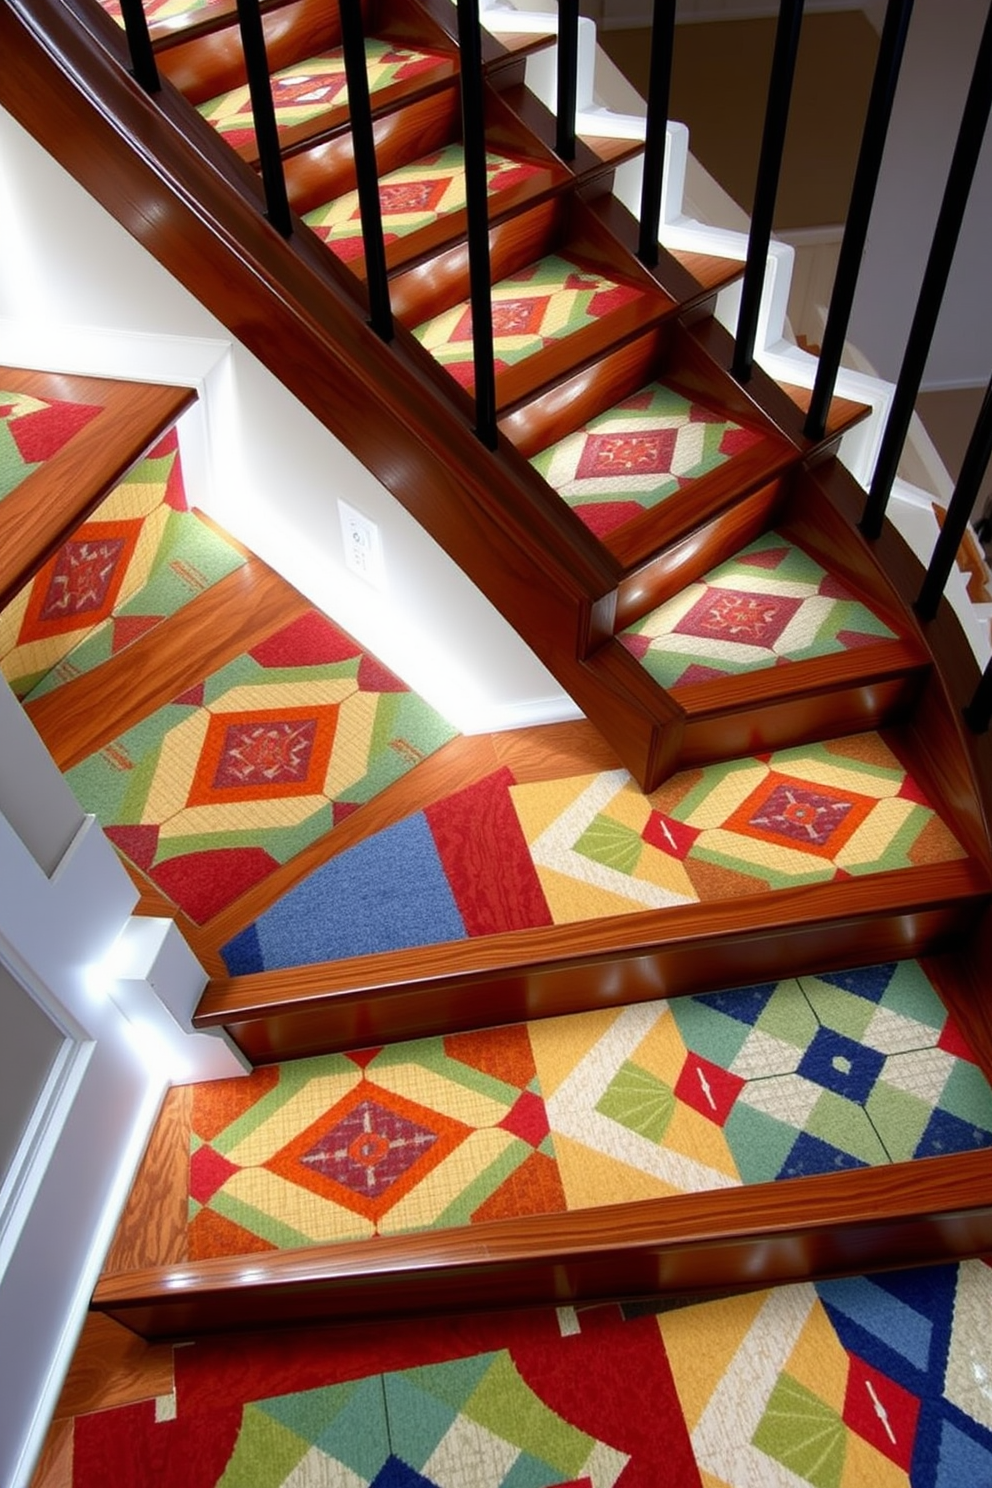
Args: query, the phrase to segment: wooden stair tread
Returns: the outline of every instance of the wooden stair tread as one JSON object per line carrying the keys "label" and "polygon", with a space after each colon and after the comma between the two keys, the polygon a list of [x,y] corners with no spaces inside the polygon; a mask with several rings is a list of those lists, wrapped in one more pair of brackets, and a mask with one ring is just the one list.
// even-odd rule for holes
{"label": "wooden stair tread", "polygon": [[90,1306],[151,1340],[277,1323],[405,1316],[480,1307],[648,1298],[675,1292],[711,1292],[822,1277],[848,1269],[854,1256],[859,1271],[971,1255],[992,1248],[992,1176],[985,1151],[698,1194],[474,1224],[458,1230],[438,1230],[251,1256],[217,1259],[103,1275]]}
{"label": "wooden stair tread", "polygon": [[[869,407],[854,400],[844,398],[835,395],[832,399],[828,413],[826,433],[828,437],[834,437],[854,427],[871,413]],[[808,412],[812,396],[812,389],[798,386],[783,381],[779,384],[787,395],[803,413]]]}
{"label": "wooden stair tread", "polygon": [[990,875],[984,866],[968,858],[947,863],[872,874],[843,882],[818,883],[756,895],[498,935],[210,981],[193,1020],[196,1027],[225,1026],[252,1061],[260,1063],[404,1038],[425,1037],[490,1024],[571,1013],[669,995],[680,995],[807,971],[932,952],[972,924],[990,895]]}
{"label": "wooden stair tread", "polygon": [[197,398],[195,392],[185,388],[0,368],[0,385],[10,392],[21,393],[47,401],[64,401],[98,406],[100,412],[0,502],[0,607],[4,606],[55,552],[153,444]]}

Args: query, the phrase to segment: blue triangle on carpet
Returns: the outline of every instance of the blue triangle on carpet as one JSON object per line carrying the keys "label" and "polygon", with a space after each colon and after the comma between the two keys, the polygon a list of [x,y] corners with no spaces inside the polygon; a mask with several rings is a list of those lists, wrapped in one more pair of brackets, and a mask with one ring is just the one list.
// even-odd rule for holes
{"label": "blue triangle on carpet", "polygon": [[433,1480],[425,1477],[394,1455],[390,1455],[370,1484],[368,1488],[438,1488]]}

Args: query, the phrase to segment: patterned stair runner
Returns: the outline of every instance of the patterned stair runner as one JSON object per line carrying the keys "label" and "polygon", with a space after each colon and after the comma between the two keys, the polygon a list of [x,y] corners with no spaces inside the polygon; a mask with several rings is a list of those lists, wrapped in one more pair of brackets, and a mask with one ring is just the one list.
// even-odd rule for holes
{"label": "patterned stair runner", "polygon": [[894,637],[894,632],[801,549],[772,530],[619,634],[619,640],[659,684],[669,688],[855,649]]}
{"label": "patterned stair runner", "polygon": [[195,685],[67,772],[66,777],[84,809],[95,813],[114,843],[193,919],[202,923],[315,840],[453,736],[454,730],[423,700],[323,615],[311,610]]}
{"label": "patterned stair runner", "polygon": [[[318,119],[332,109],[343,109],[347,103],[347,88],[342,47],[335,47],[319,55],[308,57],[274,73],[271,82],[277,124],[281,135],[287,135]],[[452,72],[451,59],[439,53],[398,46],[387,40],[366,38],[366,54],[370,92],[374,93],[392,85],[419,77],[423,79],[434,68]],[[256,147],[249,88],[243,85],[198,105],[199,112],[235,148],[248,153]]]}
{"label": "patterned stair runner", "polygon": [[248,1079],[197,1086],[193,1092],[188,1253],[194,1258],[332,1242],[758,1183],[992,1146],[992,1091],[919,963],[909,961],[710,994],[586,1013],[259,1068]]}
{"label": "patterned stair runner", "polygon": [[[553,343],[578,332],[617,310],[647,297],[642,290],[586,270],[567,258],[551,255],[492,286],[492,300],[495,365],[497,373],[534,355]],[[472,318],[468,300],[434,317],[414,329],[414,335],[462,386],[471,389],[474,385]]]}
{"label": "patterned stair runner", "polygon": [[[466,197],[463,146],[452,144],[380,178],[379,193],[385,241],[391,242],[428,226],[444,215],[455,213],[466,206]],[[350,261],[363,255],[359,201],[357,190],[310,210],[303,218],[342,260]],[[487,151],[488,193],[493,196],[540,173],[540,166]]]}
{"label": "patterned stair runner", "polygon": [[31,700],[90,670],[124,649],[244,562],[242,554],[187,507],[176,433],[172,431],[153,449],[0,615],[0,669],[19,698]]}
{"label": "patterned stair runner", "polygon": [[7,496],[47,461],[60,452],[101,410],[99,406],[62,400],[42,399],[26,393],[7,392],[0,387],[0,500]]}
{"label": "patterned stair runner", "polygon": [[609,534],[759,442],[761,437],[699,401],[692,401],[662,382],[653,382],[532,458],[531,464],[598,537]]}
{"label": "patterned stair runner", "polygon": [[[623,769],[520,784],[506,768],[351,847],[300,882],[222,949],[232,975],[493,934],[728,898],[965,857],[964,851],[926,801],[924,794],[877,735],[867,734],[686,771],[645,797]],[[501,847],[497,858],[487,846],[496,838]]]}
{"label": "patterned stair runner", "polygon": [[286,1488],[314,1484],[359,1488],[660,1488],[967,1488],[992,1481],[992,1421],[988,1393],[992,1268],[978,1259],[958,1264],[790,1286],[692,1305],[539,1309],[348,1327],[304,1328],[275,1335],[203,1339],[175,1351],[172,1390],[159,1398],[79,1416],[72,1432],[73,1488],[139,1483],[153,1462],[157,1488]]}

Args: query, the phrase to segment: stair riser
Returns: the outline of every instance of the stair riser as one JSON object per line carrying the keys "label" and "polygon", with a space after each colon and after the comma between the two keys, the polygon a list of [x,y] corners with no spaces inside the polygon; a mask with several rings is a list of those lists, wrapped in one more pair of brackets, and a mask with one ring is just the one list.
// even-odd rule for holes
{"label": "stair riser", "polygon": [[712,904],[470,941],[210,983],[194,1022],[200,1028],[223,1025],[253,1065],[679,995],[697,994],[815,971],[834,970],[923,954],[946,947],[971,929],[988,898],[983,875],[967,862],[942,865],[938,891],[932,874],[911,869],[866,879],[781,891],[766,901],[744,900],[721,908]]}
{"label": "stair riser", "polygon": [[350,1321],[524,1305],[569,1305],[615,1299],[628,1301],[763,1287],[789,1281],[972,1256],[992,1249],[992,1178],[984,1152],[724,1191],[524,1219],[483,1223],[459,1230],[377,1238],[374,1243],[342,1245],[239,1258],[103,1277],[91,1305],[149,1340],[304,1321]]}

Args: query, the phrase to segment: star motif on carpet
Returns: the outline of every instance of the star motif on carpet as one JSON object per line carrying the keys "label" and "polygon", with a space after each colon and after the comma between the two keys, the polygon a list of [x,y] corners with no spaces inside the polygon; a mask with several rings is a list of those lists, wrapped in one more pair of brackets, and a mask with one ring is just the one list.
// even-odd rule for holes
{"label": "star motif on carpet", "polygon": [[781,837],[822,848],[826,847],[836,830],[842,825],[852,808],[853,802],[820,794],[806,787],[794,784],[779,784],[767,795],[759,808],[749,818],[749,825],[773,832]]}
{"label": "star motif on carpet", "polygon": [[620,432],[588,436],[575,473],[575,479],[586,479],[596,476],[625,476],[666,473],[671,471],[677,439],[677,431],[664,429],[639,433]]}
{"label": "star motif on carpet", "polygon": [[735,642],[772,647],[801,606],[802,600],[780,596],[710,589],[673,628],[675,633],[725,640],[731,637]]}
{"label": "star motif on carpet", "polygon": [[90,614],[103,609],[114,579],[125,544],[122,538],[109,538],[96,541],[68,541],[62,549],[39,615],[42,620],[62,619],[70,615]]}
{"label": "star motif on carpet", "polygon": [[297,783],[306,780],[318,724],[316,718],[307,718],[295,722],[279,718],[252,723],[244,721],[228,725],[213,782],[214,789],[243,785]]}
{"label": "star motif on carpet", "polygon": [[384,1194],[438,1141],[438,1134],[373,1100],[365,1099],[300,1158],[301,1162],[357,1193]]}

